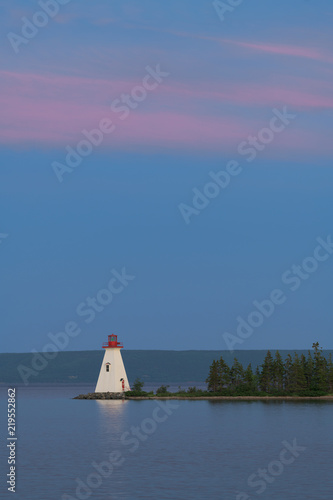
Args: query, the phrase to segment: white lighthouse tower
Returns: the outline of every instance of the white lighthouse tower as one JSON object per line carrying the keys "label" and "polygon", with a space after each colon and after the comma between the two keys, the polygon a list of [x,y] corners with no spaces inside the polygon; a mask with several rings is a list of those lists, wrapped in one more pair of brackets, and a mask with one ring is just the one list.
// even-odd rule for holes
{"label": "white lighthouse tower", "polygon": [[100,372],[96,387],[95,392],[120,392],[129,391],[130,389],[120,349],[123,348],[123,344],[117,341],[117,335],[108,335],[108,342],[104,343],[102,347],[105,349],[105,353]]}

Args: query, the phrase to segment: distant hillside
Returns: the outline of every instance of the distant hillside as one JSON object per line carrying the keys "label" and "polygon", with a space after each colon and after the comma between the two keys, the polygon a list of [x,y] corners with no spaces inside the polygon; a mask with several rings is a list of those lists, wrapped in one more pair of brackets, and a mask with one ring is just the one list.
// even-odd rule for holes
{"label": "distant hillside", "polygon": [[[214,359],[218,359],[221,355],[231,367],[235,355],[245,368],[251,362],[254,369],[263,362],[267,350],[236,351],[232,354],[228,351],[177,351],[155,350],[123,350],[122,353],[130,384],[137,376],[147,383],[175,383],[204,382],[207,377],[210,365]],[[103,357],[104,351],[98,351],[81,351],[59,352],[56,358],[49,361],[47,366],[36,375],[29,378],[29,383],[96,383]],[[0,354],[0,383],[23,383],[17,368],[20,364],[30,368],[34,354],[28,353]],[[289,351],[281,350],[281,354],[284,359]],[[307,356],[307,351],[296,351],[299,355],[303,353]],[[325,357],[333,351],[324,351]],[[273,356],[276,351],[272,350]]]}

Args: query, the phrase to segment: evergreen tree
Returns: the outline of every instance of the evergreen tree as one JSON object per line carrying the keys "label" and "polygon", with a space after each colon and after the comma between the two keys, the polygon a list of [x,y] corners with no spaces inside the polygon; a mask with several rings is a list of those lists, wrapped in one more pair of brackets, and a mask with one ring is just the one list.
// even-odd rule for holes
{"label": "evergreen tree", "polygon": [[284,387],[284,372],[285,370],[283,361],[281,356],[278,350],[277,349],[275,356],[275,358],[273,364],[273,383],[275,388],[279,391],[283,391]]}
{"label": "evergreen tree", "polygon": [[322,349],[319,344],[319,342],[315,342],[312,347],[314,350],[314,376],[313,374],[314,389],[322,391],[328,391],[328,378],[327,361],[322,353]]}
{"label": "evergreen tree", "polygon": [[221,383],[220,385],[219,366],[218,361],[214,360],[211,365],[210,368],[209,374],[206,380],[206,382],[208,386],[208,390],[215,392],[219,390]]}
{"label": "evergreen tree", "polygon": [[260,387],[262,391],[266,392],[270,392],[273,387],[273,375],[274,369],[273,358],[270,351],[268,350],[264,360],[264,363],[262,364],[262,368],[260,376]]}
{"label": "evergreen tree", "polygon": [[230,370],[230,379],[232,387],[236,387],[236,388],[243,384],[244,374],[244,370],[242,364],[238,361],[236,357],[235,356],[234,361],[234,362],[231,369]]}
{"label": "evergreen tree", "polygon": [[230,369],[229,367],[221,356],[220,360],[218,362],[219,383],[219,390],[223,390],[222,389],[230,386],[230,380],[231,382],[230,375]]}
{"label": "evergreen tree", "polygon": [[254,380],[255,386],[257,391],[258,390],[260,389],[260,371],[259,366],[257,366],[255,371]]}
{"label": "evergreen tree", "polygon": [[333,390],[333,366],[332,355],[330,352],[328,362],[328,383],[329,391],[332,392]]}
{"label": "evergreen tree", "polygon": [[291,366],[291,378],[289,386],[289,390],[293,392],[295,391],[296,392],[305,389],[307,384],[306,382],[306,378],[304,372],[303,366],[300,359],[296,352],[295,353],[293,362]]}
{"label": "evergreen tree", "polygon": [[313,360],[310,349],[308,352],[308,355],[306,363],[305,375],[307,382],[307,387],[310,391],[313,387],[313,382],[314,368],[314,364]]}
{"label": "evergreen tree", "polygon": [[244,373],[244,384],[246,388],[250,391],[255,391],[257,388],[256,382],[256,378],[254,374],[253,373],[251,363],[250,363],[246,369]]}
{"label": "evergreen tree", "polygon": [[292,357],[290,353],[289,352],[286,358],[284,369],[284,386],[286,391],[289,392],[292,388],[292,372],[293,362]]}
{"label": "evergreen tree", "polygon": [[142,392],[143,386],[144,386],[144,382],[142,380],[137,377],[134,382],[132,386],[132,391],[137,392]]}
{"label": "evergreen tree", "polygon": [[302,352],[300,360],[305,379],[305,388],[307,388],[307,390],[310,386],[309,383],[308,366],[307,360],[304,354]]}
{"label": "evergreen tree", "polygon": [[[245,370],[240,362],[235,357],[231,370],[222,357],[218,360],[212,362],[206,382],[210,391],[219,392],[229,388],[246,392],[254,392],[258,390],[268,393],[274,393],[275,390],[290,393],[296,393],[306,389],[313,391],[333,392],[333,363],[331,353],[328,360],[324,357],[322,349],[317,342],[312,345],[314,351],[313,356],[309,350],[307,358],[303,353],[300,358],[295,351],[293,358],[289,352],[284,363],[278,350],[273,358],[270,351],[268,350],[263,363],[260,370],[258,366],[253,374],[251,362]],[[141,385],[141,381],[137,380],[136,382]]]}

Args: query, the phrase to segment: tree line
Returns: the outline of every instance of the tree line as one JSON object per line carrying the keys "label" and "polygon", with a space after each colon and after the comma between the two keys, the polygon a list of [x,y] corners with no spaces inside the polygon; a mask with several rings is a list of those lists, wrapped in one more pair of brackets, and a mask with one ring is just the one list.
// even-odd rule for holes
{"label": "tree line", "polygon": [[206,382],[209,392],[225,394],[251,394],[256,395],[260,393],[283,395],[292,394],[303,395],[321,395],[333,392],[333,365],[331,353],[327,360],[318,342],[312,345],[313,352],[309,351],[306,357],[303,353],[300,357],[295,351],[293,356],[289,353],[284,361],[278,350],[273,358],[269,349],[262,363],[254,372],[250,363],[245,370],[243,366],[235,357],[231,369],[222,358],[212,361]]}

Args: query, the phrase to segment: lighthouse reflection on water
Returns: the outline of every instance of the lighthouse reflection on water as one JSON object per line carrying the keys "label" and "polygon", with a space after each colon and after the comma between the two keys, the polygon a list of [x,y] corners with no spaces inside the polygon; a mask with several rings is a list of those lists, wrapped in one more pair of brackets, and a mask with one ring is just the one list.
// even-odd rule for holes
{"label": "lighthouse reflection on water", "polygon": [[125,415],[128,410],[128,404],[131,402],[127,400],[96,400],[96,404],[98,405],[99,415],[99,420],[102,432],[106,435],[109,433],[117,432],[121,432],[124,428],[124,424],[126,421]]}

